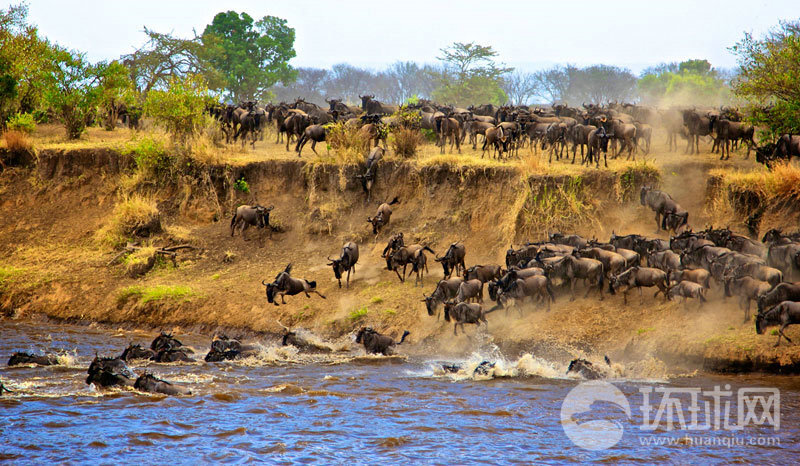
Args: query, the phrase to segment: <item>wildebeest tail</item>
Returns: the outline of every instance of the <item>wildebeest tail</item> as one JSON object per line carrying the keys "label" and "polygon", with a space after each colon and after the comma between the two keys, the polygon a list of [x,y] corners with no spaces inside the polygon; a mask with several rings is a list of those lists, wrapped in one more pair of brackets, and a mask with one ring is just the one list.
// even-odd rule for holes
{"label": "wildebeest tail", "polygon": [[310,281],[306,280],[310,287],[311,288],[313,289],[316,288],[316,281]]}
{"label": "wildebeest tail", "polygon": [[427,246],[423,246],[421,250],[426,250],[431,253],[435,256],[436,254],[430,247],[426,245]]}
{"label": "wildebeest tail", "polygon": [[398,197],[396,196],[395,196],[392,201],[387,204],[391,205],[394,205],[399,203],[400,202]]}
{"label": "wildebeest tail", "polygon": [[235,225],[237,214],[237,213],[235,210],[231,218],[230,229],[231,227],[231,235],[233,235],[233,230]]}
{"label": "wildebeest tail", "polygon": [[498,310],[503,309],[503,308],[502,304],[496,304],[496,305],[489,309],[484,312],[484,314],[488,314]]}
{"label": "wildebeest tail", "polygon": [[397,344],[398,345],[402,344],[403,343],[405,339],[410,333],[408,330],[405,330],[400,340]]}

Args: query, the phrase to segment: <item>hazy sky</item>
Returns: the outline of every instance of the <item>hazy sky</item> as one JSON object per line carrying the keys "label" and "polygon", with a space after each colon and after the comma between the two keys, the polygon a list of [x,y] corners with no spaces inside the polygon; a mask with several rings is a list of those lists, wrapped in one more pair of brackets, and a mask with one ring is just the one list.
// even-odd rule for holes
{"label": "hazy sky", "polygon": [[434,64],[440,49],[455,41],[466,42],[473,41],[494,47],[503,62],[522,69],[533,70],[556,64],[572,63],[580,66],[602,63],[628,67],[637,72],[649,65],[692,58],[707,58],[717,67],[733,67],[737,63],[727,49],[743,36],[744,30],[760,35],[783,19],[800,19],[800,0],[740,0],[584,1],[436,1],[396,0],[391,2],[331,0],[319,1],[291,0],[276,1],[136,0],[131,1],[87,0],[30,0],[30,20],[39,26],[42,34],[64,46],[87,52],[91,60],[112,59],[132,51],[144,42],[143,27],[190,37],[194,28],[200,34],[216,13],[226,10],[245,11],[255,18],[270,15],[285,18],[296,31],[294,66],[329,67],[336,63],[347,62],[359,66],[378,68],[399,60]]}

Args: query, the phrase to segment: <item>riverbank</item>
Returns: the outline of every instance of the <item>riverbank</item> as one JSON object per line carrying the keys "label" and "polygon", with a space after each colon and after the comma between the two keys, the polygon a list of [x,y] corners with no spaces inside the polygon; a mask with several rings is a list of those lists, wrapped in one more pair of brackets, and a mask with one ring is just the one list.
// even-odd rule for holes
{"label": "riverbank", "polygon": [[[524,163],[481,164],[449,155],[437,162],[389,159],[380,167],[371,203],[366,203],[356,178],[358,167],[319,159],[272,159],[219,163],[194,162],[168,182],[155,182],[141,174],[133,155],[113,148],[41,148],[28,166],[11,167],[0,175],[0,308],[7,319],[25,319],[37,315],[74,322],[97,322],[153,328],[186,328],[211,333],[219,329],[243,329],[262,336],[282,332],[280,324],[307,328],[324,337],[336,339],[366,324],[393,336],[410,329],[409,351],[461,355],[475,346],[474,327],[467,328],[468,336],[453,336],[451,326],[426,314],[421,298],[432,291],[441,275],[440,266],[429,257],[429,273],[417,287],[412,279],[403,284],[384,267],[380,254],[390,233],[403,232],[408,243],[427,243],[440,255],[452,241],[462,240],[467,248],[467,263],[503,263],[507,247],[543,237],[549,231],[562,230],[607,240],[611,232],[653,234],[652,214],[637,203],[639,186],[659,183],[692,213],[692,224],[702,228],[708,218],[705,195],[709,171],[723,167],[711,153],[692,159],[656,150],[650,157],[656,164],[612,162],[610,169],[585,169],[529,170]],[[667,370],[799,372],[800,352],[793,346],[773,347],[776,336],[755,334],[753,322],[745,324],[734,299],[723,300],[719,288],[711,290],[711,303],[701,310],[654,298],[646,291],[643,303],[633,293],[627,307],[620,296],[571,300],[563,291],[549,313],[539,308],[490,315],[488,337],[510,357],[532,351],[562,362],[578,356],[609,355],[613,360],[662,365]],[[143,247],[192,246],[178,251],[176,263],[160,259],[143,276],[131,277],[134,259],[113,260],[121,248],[106,234],[127,206],[154,208],[162,231],[137,240]],[[294,275],[316,281],[326,298],[293,296],[280,308],[267,304],[261,280],[270,280],[291,261]],[[250,242],[230,235],[229,218],[236,204],[256,202],[275,206],[270,219],[279,227],[271,236],[249,230]],[[350,289],[339,289],[325,258],[337,255],[345,241],[357,241],[362,253]],[[389,226],[375,239],[366,221],[380,201],[400,197]],[[797,330],[789,328],[790,339],[798,335]]]}

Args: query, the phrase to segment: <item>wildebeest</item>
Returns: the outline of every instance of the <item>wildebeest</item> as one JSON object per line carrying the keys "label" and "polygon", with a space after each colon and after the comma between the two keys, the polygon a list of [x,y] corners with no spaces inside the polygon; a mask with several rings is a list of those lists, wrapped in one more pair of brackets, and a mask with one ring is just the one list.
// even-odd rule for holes
{"label": "wildebeest", "polygon": [[274,281],[266,284],[266,280],[262,280],[262,285],[266,287],[266,294],[268,301],[278,307],[278,303],[275,298],[280,295],[282,304],[285,304],[285,295],[293,296],[302,292],[309,298],[311,297],[309,293],[315,293],[325,300],[326,298],[316,288],[316,281],[295,278],[290,276],[292,265],[290,262],[284,270],[277,275]]}
{"label": "wildebeest", "polygon": [[90,365],[85,383],[90,384],[100,387],[104,387],[120,385],[123,386],[134,386],[135,375],[125,363],[124,361],[118,358],[101,358],[96,356]]}
{"label": "wildebeest", "polygon": [[501,265],[474,265],[466,270],[464,274],[464,279],[469,280],[476,279],[484,283],[500,278],[503,273]]}
{"label": "wildebeest", "polygon": [[385,149],[380,147],[374,147],[369,153],[365,161],[365,171],[363,175],[358,175],[355,177],[361,181],[362,188],[367,196],[365,201],[369,202],[374,181],[377,175],[378,162],[384,157]]}
{"label": "wildebeest", "polygon": [[781,283],[765,294],[758,298],[758,308],[759,314],[769,307],[784,301],[800,301],[800,282],[793,283]]}
{"label": "wildebeest", "polygon": [[584,248],[588,245],[588,241],[582,237],[578,235],[565,235],[559,232],[549,233],[549,239],[551,243],[568,245],[577,248]]}
{"label": "wildebeest", "polygon": [[724,282],[724,293],[725,297],[731,297],[735,295],[740,297],[739,306],[744,309],[744,322],[749,321],[750,300],[757,302],[759,298],[769,292],[771,288],[770,284],[747,276],[737,278],[730,276],[726,276]]}
{"label": "wildebeest", "polygon": [[464,328],[464,324],[468,323],[478,325],[483,321],[488,331],[488,322],[485,316],[489,313],[494,311],[500,309],[500,306],[495,306],[488,310],[484,310],[481,304],[476,303],[472,303],[448,301],[444,303],[444,318],[446,322],[454,321],[454,335],[457,335],[457,328],[460,324],[462,329],[462,334],[465,333]]}
{"label": "wildebeest", "polygon": [[576,250],[573,254],[576,258],[586,257],[595,259],[601,262],[607,278],[624,270],[627,262],[623,256],[613,251],[609,251],[598,247],[590,247],[584,249]]}
{"label": "wildebeest", "polygon": [[[549,312],[551,301],[555,303],[555,295],[551,286],[550,279],[543,275],[535,274],[524,278],[519,278],[509,281],[508,285],[497,290],[496,295],[497,301],[500,307],[504,307],[509,299],[513,299],[517,302],[520,302],[527,298],[533,299],[538,298],[544,301],[547,312]],[[517,306],[521,315],[522,310]],[[515,272],[512,277],[516,274]]]}
{"label": "wildebeest", "polygon": [[608,168],[607,161],[608,143],[611,136],[604,128],[601,127],[590,131],[587,136],[587,157],[582,162],[582,166],[584,163],[591,164],[593,160],[596,164],[596,167],[599,168],[599,158],[602,152],[604,159],[604,166]]}
{"label": "wildebeest", "polygon": [[408,330],[404,331],[400,340],[396,342],[390,337],[381,334],[369,327],[362,327],[356,337],[356,343],[362,343],[366,351],[373,354],[382,354],[386,356],[393,354],[393,348],[398,345],[401,345],[410,333]]}
{"label": "wildebeest", "polygon": [[754,138],[754,126],[739,122],[734,122],[716,115],[710,115],[710,129],[717,134],[717,142],[721,152],[720,160],[727,159],[730,157],[730,149],[731,143],[740,140],[747,145],[747,153],[745,158],[748,158],[751,150],[755,145]]}
{"label": "wildebeest", "polygon": [[165,350],[182,348],[190,352],[192,351],[187,349],[189,348],[184,347],[181,341],[180,341],[171,334],[162,331],[151,343],[150,349],[157,353]]}
{"label": "wildebeest", "polygon": [[346,270],[347,274],[346,284],[349,289],[349,280],[351,272],[355,273],[355,266],[359,258],[359,252],[358,245],[353,242],[347,242],[343,247],[339,259],[332,259],[328,256],[329,264],[333,269],[335,277],[338,280],[339,288],[341,288],[341,281],[342,275]]}
{"label": "wildebeest", "polygon": [[647,262],[650,267],[654,267],[664,271],[673,271],[681,268],[681,259],[680,255],[670,250],[665,250],[663,251],[658,251],[650,252],[647,257]]}
{"label": "wildebeest", "polygon": [[170,395],[191,395],[191,390],[185,387],[177,386],[171,383],[158,378],[149,373],[146,372],[138,377],[134,383],[134,388],[140,391],[154,393],[158,393]]}
{"label": "wildebeest", "polygon": [[155,362],[163,363],[178,362],[178,361],[185,362],[194,362],[194,359],[193,359],[187,355],[186,348],[182,347],[178,348],[167,347],[157,352],[154,358]]}
{"label": "wildebeest", "polygon": [[444,153],[447,140],[450,139],[450,152],[452,153],[453,144],[455,145],[459,154],[461,153],[460,144],[461,134],[461,126],[457,119],[444,116],[435,117],[436,130],[439,139],[438,143],[440,146],[440,153]]}
{"label": "wildebeest", "polygon": [[702,268],[697,268],[695,269],[676,269],[670,270],[670,274],[669,277],[671,282],[678,283],[685,280],[700,284],[707,289],[710,289],[710,282],[711,276],[710,272]]}
{"label": "wildebeest", "polygon": [[582,279],[590,284],[585,296],[587,296],[592,287],[596,287],[599,292],[601,301],[604,297],[603,292],[604,268],[603,263],[598,260],[589,258],[578,258],[573,255],[566,255],[559,259],[551,263],[543,264],[543,268],[546,276],[552,280],[557,278],[569,283],[572,295],[571,300],[575,300],[575,284],[577,280]]}
{"label": "wildebeest", "polygon": [[623,303],[627,305],[627,294],[633,288],[638,288],[642,304],[644,301],[642,291],[642,287],[657,287],[658,289],[654,295],[654,299],[659,293],[663,293],[666,302],[666,292],[669,286],[669,273],[656,268],[635,266],[617,275],[612,275],[609,279],[609,290],[611,294],[615,294],[618,289],[625,286],[623,293]]}
{"label": "wildebeest", "polygon": [[247,240],[244,233],[249,226],[253,226],[259,228],[270,228],[270,234],[273,229],[269,223],[269,217],[270,213],[274,208],[274,206],[266,207],[259,205],[242,205],[237,208],[232,217],[230,224],[231,236],[234,236],[235,229],[238,227],[243,239]]}
{"label": "wildebeest", "polygon": [[655,213],[655,219],[657,224],[658,232],[662,229],[666,229],[667,214],[675,214],[679,217],[677,222],[678,226],[685,225],[688,220],[688,213],[675,202],[669,194],[652,188],[648,186],[642,186],[640,193],[640,204],[651,208]]}
{"label": "wildebeest", "polygon": [[462,276],[466,274],[465,259],[466,250],[464,244],[460,242],[455,242],[449,246],[444,256],[436,258],[436,261],[441,263],[445,279],[450,278],[454,271],[458,276],[460,268]]}
{"label": "wildebeest", "polygon": [[138,344],[130,344],[123,352],[120,357],[123,361],[142,360],[151,360],[155,358],[156,352],[150,349],[145,348]]}
{"label": "wildebeest", "polygon": [[782,301],[771,309],[762,313],[760,310],[756,318],[756,328],[757,334],[762,334],[765,328],[772,326],[776,326],[780,325],[778,332],[778,339],[775,346],[779,345],[781,337],[785,338],[789,343],[793,343],[783,332],[789,325],[800,323],[800,303],[792,301]]}
{"label": "wildebeest", "polygon": [[302,149],[309,140],[312,142],[311,150],[317,155],[315,148],[316,143],[325,141],[326,139],[327,131],[324,125],[315,124],[307,127],[303,132],[302,136],[299,138],[295,149],[299,158],[302,154]]}
{"label": "wildebeest", "polygon": [[684,280],[675,285],[671,285],[667,291],[667,296],[670,300],[677,296],[683,297],[683,302],[686,303],[688,298],[699,299],[699,306],[708,301],[705,296],[706,290],[703,286],[696,283]]}
{"label": "wildebeest", "polygon": [[465,302],[471,300],[475,300],[481,302],[483,301],[483,288],[484,282],[478,279],[465,279],[459,286],[455,300],[457,302]]}
{"label": "wildebeest", "polygon": [[494,151],[498,153],[498,158],[502,158],[503,150],[508,139],[501,126],[493,126],[484,130],[484,137],[485,135],[484,143],[482,147],[482,151],[481,158],[483,158],[488,147],[494,147]]}
{"label": "wildebeest", "polygon": [[374,95],[365,95],[363,96],[359,95],[359,97],[362,101],[362,105],[361,110],[368,114],[375,114],[390,115],[396,112],[398,108],[396,106],[384,104],[374,99]]}
{"label": "wildebeest", "polygon": [[52,355],[35,355],[24,352],[16,352],[9,358],[7,365],[9,366],[24,365],[35,365],[44,366],[59,365],[58,360],[56,356]]}
{"label": "wildebeest", "polygon": [[372,224],[373,228],[373,233],[377,236],[381,228],[389,223],[392,214],[392,210],[391,206],[400,203],[398,197],[394,197],[392,201],[380,204],[374,217],[367,217],[367,222]]}
{"label": "wildebeest", "polygon": [[[395,271],[401,281],[404,283],[408,264],[412,265],[412,272],[417,274],[417,282],[421,281],[423,269],[427,267],[427,261],[423,251],[431,252],[435,257],[435,253],[429,246],[415,245],[401,246],[393,250],[386,255],[387,269]],[[402,265],[404,275],[400,276],[399,269]],[[384,251],[389,250],[388,245]]]}
{"label": "wildebeest", "polygon": [[688,130],[689,137],[685,153],[690,154],[699,153],[699,137],[711,134],[711,119],[707,116],[702,116],[694,110],[687,110],[682,110],[683,120],[684,124]]}
{"label": "wildebeest", "polygon": [[448,300],[455,299],[461,284],[464,280],[459,277],[439,281],[435,290],[428,296],[423,293],[424,298],[421,302],[425,302],[428,315],[433,316],[438,306]]}
{"label": "wildebeest", "polygon": [[[566,374],[575,373],[589,380],[595,380],[603,378],[602,373],[597,369],[594,366],[589,360],[578,358],[570,361]],[[605,355],[604,360],[609,367],[611,363],[609,358]]]}
{"label": "wildebeest", "polygon": [[299,138],[302,136],[305,130],[311,123],[309,116],[305,113],[299,110],[292,110],[284,121],[283,126],[285,128],[286,136],[286,151],[289,151],[289,143],[293,135]]}

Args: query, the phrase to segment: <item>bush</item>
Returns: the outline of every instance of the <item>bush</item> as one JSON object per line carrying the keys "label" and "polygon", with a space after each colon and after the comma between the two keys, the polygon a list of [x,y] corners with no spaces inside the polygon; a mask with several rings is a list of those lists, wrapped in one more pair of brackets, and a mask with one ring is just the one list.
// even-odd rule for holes
{"label": "bush", "polygon": [[23,133],[30,134],[34,132],[36,128],[36,123],[33,114],[29,113],[17,113],[11,117],[7,123],[7,130],[23,132]]}
{"label": "bush", "polygon": [[402,127],[394,132],[394,137],[391,143],[392,147],[396,154],[404,158],[409,158],[416,155],[418,146],[423,143],[423,138],[421,134],[417,129]]}
{"label": "bush", "polygon": [[149,136],[135,137],[127,146],[126,152],[133,155],[136,164],[138,168],[148,175],[154,175],[157,177],[164,177],[170,174],[174,164],[174,159],[167,155],[167,150],[163,141],[155,137]]}
{"label": "bush", "polygon": [[366,143],[360,132],[360,128],[352,127],[347,126],[344,122],[337,122],[326,125],[328,132],[326,136],[329,145],[334,151],[337,161],[341,163],[358,163],[363,161]]}
{"label": "bush", "polygon": [[5,141],[6,147],[11,153],[30,152],[32,148],[32,144],[26,134],[22,132],[14,130],[4,132],[3,137]]}
{"label": "bush", "polygon": [[234,185],[235,189],[244,193],[249,193],[250,191],[249,185],[246,180],[242,177],[241,178],[235,181]]}
{"label": "bush", "polygon": [[96,237],[100,242],[116,246],[122,245],[135,236],[145,237],[162,231],[159,212],[154,200],[135,195],[126,198],[116,205],[108,223],[96,233]]}
{"label": "bush", "polygon": [[152,90],[148,93],[144,110],[145,114],[151,117],[175,137],[178,143],[182,145],[188,143],[189,139],[205,126],[206,119],[205,108],[208,101],[208,89],[202,77],[196,75],[183,78],[171,78],[167,90]]}

